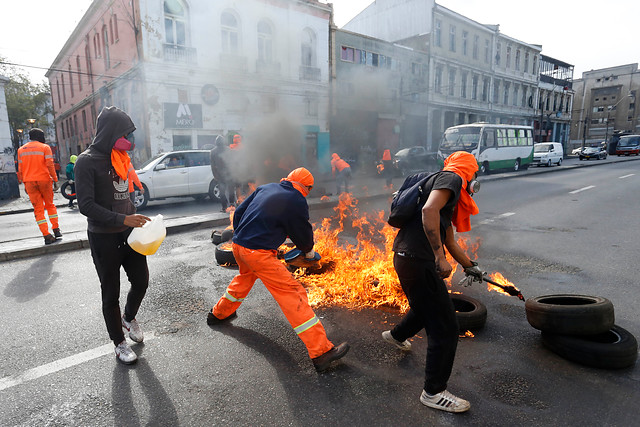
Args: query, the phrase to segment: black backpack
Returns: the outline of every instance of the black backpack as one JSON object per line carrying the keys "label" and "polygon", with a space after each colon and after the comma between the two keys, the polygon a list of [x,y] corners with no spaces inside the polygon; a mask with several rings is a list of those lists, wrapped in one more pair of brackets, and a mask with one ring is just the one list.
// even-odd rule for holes
{"label": "black backpack", "polygon": [[392,226],[396,228],[401,228],[418,213],[426,200],[423,196],[423,186],[436,172],[421,172],[407,177],[398,191],[394,195],[391,205],[390,213],[387,222]]}

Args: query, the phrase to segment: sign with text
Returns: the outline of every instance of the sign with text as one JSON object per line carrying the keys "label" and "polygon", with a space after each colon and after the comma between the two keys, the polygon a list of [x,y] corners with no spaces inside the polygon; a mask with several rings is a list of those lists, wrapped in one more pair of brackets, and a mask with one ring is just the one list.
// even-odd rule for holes
{"label": "sign with text", "polygon": [[164,103],[164,129],[197,129],[203,127],[202,110],[202,104]]}

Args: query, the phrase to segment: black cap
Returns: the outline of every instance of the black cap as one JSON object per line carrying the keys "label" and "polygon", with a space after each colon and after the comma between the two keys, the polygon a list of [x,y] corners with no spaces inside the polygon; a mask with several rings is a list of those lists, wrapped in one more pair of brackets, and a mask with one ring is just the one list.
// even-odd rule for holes
{"label": "black cap", "polygon": [[45,140],[45,136],[44,131],[38,128],[34,128],[29,131],[29,136],[30,140],[38,141],[43,143],[47,142]]}

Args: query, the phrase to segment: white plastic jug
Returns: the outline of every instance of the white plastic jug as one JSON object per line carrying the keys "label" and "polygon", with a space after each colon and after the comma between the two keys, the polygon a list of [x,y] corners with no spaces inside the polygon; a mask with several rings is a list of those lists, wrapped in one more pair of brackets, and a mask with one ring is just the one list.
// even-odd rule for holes
{"label": "white plastic jug", "polygon": [[134,228],[127,240],[129,246],[137,252],[143,255],[151,255],[155,253],[166,236],[166,228],[164,224],[162,215],[158,213],[151,221],[147,222],[141,227]]}

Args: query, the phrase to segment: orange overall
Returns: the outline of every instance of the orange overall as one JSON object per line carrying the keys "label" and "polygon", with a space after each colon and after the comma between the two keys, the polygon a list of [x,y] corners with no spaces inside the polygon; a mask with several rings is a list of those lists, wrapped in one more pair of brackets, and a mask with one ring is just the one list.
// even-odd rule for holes
{"label": "orange overall", "polygon": [[248,249],[234,243],[233,252],[239,268],[239,274],[234,277],[224,294],[213,308],[213,315],[221,319],[228,317],[238,308],[253,286],[256,279],[260,279],[276,301],[293,328],[307,348],[310,358],[315,358],[331,350],[334,346],[328,339],[324,328],[309,305],[306,292],[302,285],[294,278],[283,263],[277,259],[276,250],[256,250]]}
{"label": "orange overall", "polygon": [[18,181],[25,183],[25,188],[34,209],[34,213],[37,224],[43,236],[49,235],[48,224],[44,214],[45,208],[47,212],[53,229],[59,228],[58,217],[57,210],[53,202],[53,193],[52,182],[58,182],[54,166],[52,153],[51,149],[48,145],[38,141],[31,141],[18,149]]}

